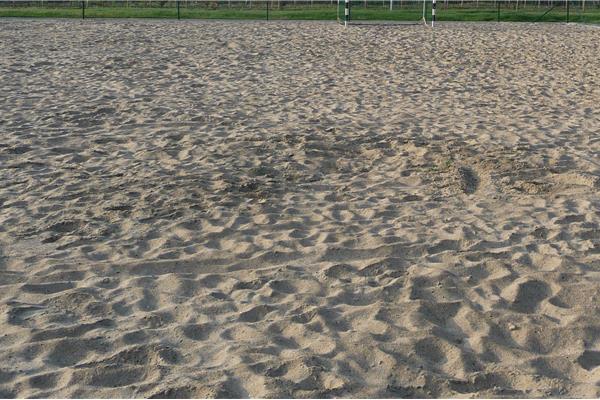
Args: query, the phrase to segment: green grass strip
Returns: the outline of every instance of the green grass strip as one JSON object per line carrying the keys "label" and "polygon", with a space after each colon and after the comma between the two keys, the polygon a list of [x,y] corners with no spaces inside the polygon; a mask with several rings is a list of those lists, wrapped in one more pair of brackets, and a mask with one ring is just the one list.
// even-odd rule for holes
{"label": "green grass strip", "polygon": [[[177,18],[176,7],[94,7],[85,8],[85,18]],[[193,7],[189,8],[181,7],[180,14],[182,19],[244,19],[265,20],[267,15],[266,8],[224,8],[213,9],[207,8]],[[380,6],[374,6],[369,8],[353,7],[352,12],[352,20],[411,21],[418,21],[421,17],[421,8],[412,8],[396,9],[392,11]],[[57,7],[20,7],[0,6],[0,17],[57,18],[81,18],[82,13],[80,8]],[[540,19],[547,9],[543,7],[539,8],[532,7],[527,9],[501,8],[500,13],[500,21],[525,22],[566,22],[566,9],[557,7]],[[336,20],[336,7],[316,7],[273,9],[269,9],[269,19],[290,20]],[[441,21],[496,21],[498,17],[497,9],[489,7],[477,9],[473,8],[442,8],[438,8],[437,19]],[[591,8],[582,13],[576,8],[571,8],[570,13],[570,22],[600,23],[600,8]]]}

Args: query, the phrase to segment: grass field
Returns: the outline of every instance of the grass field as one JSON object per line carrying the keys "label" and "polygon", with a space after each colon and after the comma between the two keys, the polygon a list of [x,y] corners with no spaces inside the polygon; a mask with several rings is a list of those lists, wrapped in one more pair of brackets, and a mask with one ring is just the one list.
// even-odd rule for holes
{"label": "grass field", "polygon": [[[479,8],[439,7],[437,19],[441,21],[493,21],[534,22],[538,21],[549,22],[566,22],[567,15],[565,7],[557,7],[551,10],[546,7],[529,7],[516,10],[512,7],[501,7],[500,12],[495,8],[489,6]],[[85,9],[85,18],[177,18],[177,9],[173,7],[126,7],[94,6]],[[246,8],[228,8],[180,7],[180,15],[181,19],[267,19],[267,8],[262,5],[258,7]],[[379,5],[368,8],[354,6],[352,10],[352,20],[361,20],[415,21],[420,19],[422,12],[420,7],[399,8],[392,11]],[[0,6],[0,17],[68,18],[82,18],[82,9],[75,7],[42,7],[38,6],[24,7]],[[335,6],[320,6],[314,7],[287,7],[283,9],[271,8],[268,12],[269,19],[310,20],[335,20],[337,15]],[[569,20],[573,22],[600,23],[600,8],[588,8],[583,14],[578,7],[570,10]],[[426,13],[429,19],[430,10]]]}

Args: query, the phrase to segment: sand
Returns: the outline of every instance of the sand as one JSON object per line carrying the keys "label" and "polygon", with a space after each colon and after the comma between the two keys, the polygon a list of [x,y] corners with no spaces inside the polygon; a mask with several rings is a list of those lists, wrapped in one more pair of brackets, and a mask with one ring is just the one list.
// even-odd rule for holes
{"label": "sand", "polygon": [[469,397],[600,396],[600,28],[573,24],[441,24],[434,31],[421,26],[373,26],[344,29],[331,22],[267,22],[4,20],[0,29],[0,397]]}

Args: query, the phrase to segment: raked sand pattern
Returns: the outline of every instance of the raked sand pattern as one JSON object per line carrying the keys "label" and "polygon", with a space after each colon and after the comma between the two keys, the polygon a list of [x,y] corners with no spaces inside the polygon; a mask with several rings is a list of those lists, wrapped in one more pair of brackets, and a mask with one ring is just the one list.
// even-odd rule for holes
{"label": "raked sand pattern", "polygon": [[431,30],[422,26],[378,26],[342,28],[333,23],[2,20],[0,30],[0,397],[250,397],[600,396],[600,28],[558,24],[446,24]]}

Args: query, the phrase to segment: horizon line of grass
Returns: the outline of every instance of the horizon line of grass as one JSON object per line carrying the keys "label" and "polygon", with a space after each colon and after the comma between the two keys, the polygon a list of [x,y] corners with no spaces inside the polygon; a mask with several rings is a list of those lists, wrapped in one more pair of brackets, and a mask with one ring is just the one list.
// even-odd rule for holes
{"label": "horizon line of grass", "polygon": [[[172,19],[177,18],[177,10],[173,7],[158,8],[154,7],[108,7],[101,6],[85,8],[85,18],[151,18]],[[267,15],[266,8],[231,9],[187,8],[180,8],[180,19],[224,19],[265,20]],[[12,7],[0,6],[0,17],[31,18],[82,18],[82,12],[81,8],[53,7]],[[367,20],[394,21],[417,21],[421,18],[422,10],[417,8],[409,8],[390,11],[383,8],[354,8],[352,12],[352,19],[363,21]],[[269,9],[269,19],[278,20],[336,20],[337,14],[335,7],[284,9]],[[510,10],[502,9],[500,13],[500,21],[509,22],[566,22],[566,13],[564,9],[554,9],[541,18],[544,10],[535,9]],[[497,9],[473,9],[443,8],[438,10],[436,17],[437,21],[468,21],[473,22],[498,21]],[[600,9],[592,9],[581,15],[576,10],[572,10],[570,17],[570,22],[600,23]]]}

